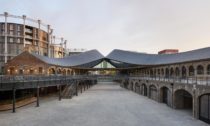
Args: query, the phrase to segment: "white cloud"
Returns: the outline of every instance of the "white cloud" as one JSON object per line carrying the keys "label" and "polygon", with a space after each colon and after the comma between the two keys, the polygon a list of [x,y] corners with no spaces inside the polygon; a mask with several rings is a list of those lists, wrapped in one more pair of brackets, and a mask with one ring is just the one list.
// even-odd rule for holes
{"label": "white cloud", "polygon": [[45,22],[52,25],[55,30],[55,35],[62,36],[70,42],[69,45],[72,48],[78,48],[97,49],[107,55],[112,49],[118,48],[128,50],[133,50],[143,52],[156,53],[158,50],[166,48],[177,48],[182,51],[209,46],[210,36],[210,7],[210,0],[184,0],[118,0],[62,0],[22,0],[21,2],[16,0],[1,1],[0,10],[3,14],[4,10],[13,13],[11,14],[20,15],[25,14],[33,18],[41,19]]}

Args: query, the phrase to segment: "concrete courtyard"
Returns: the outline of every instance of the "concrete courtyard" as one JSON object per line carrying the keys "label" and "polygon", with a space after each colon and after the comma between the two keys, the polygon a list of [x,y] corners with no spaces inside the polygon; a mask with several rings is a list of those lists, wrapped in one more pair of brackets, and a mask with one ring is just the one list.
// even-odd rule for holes
{"label": "concrete courtyard", "polygon": [[175,110],[168,107],[164,104],[156,102],[143,96],[141,96],[125,89],[121,88],[118,84],[114,83],[109,83],[101,82],[78,96],[73,97],[73,99],[63,99],[59,102],[57,97],[53,97],[42,99],[40,102],[40,107],[35,107],[34,108],[35,104],[27,106],[17,109],[17,112],[13,114],[11,111],[0,112],[0,126],[208,126],[208,124],[193,118],[190,113],[182,110]]}

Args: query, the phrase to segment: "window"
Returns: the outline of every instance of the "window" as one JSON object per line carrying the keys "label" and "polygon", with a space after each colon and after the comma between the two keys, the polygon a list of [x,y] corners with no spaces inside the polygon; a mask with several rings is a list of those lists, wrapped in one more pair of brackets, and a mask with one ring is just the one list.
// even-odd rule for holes
{"label": "window", "polygon": [[19,30],[17,33],[18,36],[21,36],[21,32]]}
{"label": "window", "polygon": [[20,43],[20,38],[17,38],[17,43]]}
{"label": "window", "polygon": [[210,75],[210,63],[207,67],[207,74]]}
{"label": "window", "polygon": [[197,74],[199,75],[203,75],[204,73],[204,67],[201,65],[200,64],[197,68]]}
{"label": "window", "polygon": [[9,42],[13,43],[14,42],[14,38],[9,38]]}
{"label": "window", "polygon": [[10,30],[9,33],[10,35],[14,35],[14,31],[12,30]]}
{"label": "window", "polygon": [[43,68],[41,67],[39,67],[39,74],[42,74],[43,70]]}
{"label": "window", "polygon": [[9,30],[14,30],[13,24],[10,24],[9,26]]}
{"label": "window", "polygon": [[17,25],[17,31],[21,31],[21,26],[19,25]]}
{"label": "window", "polygon": [[2,24],[2,29],[5,29],[5,24]]}
{"label": "window", "polygon": [[23,75],[23,70],[21,68],[19,71],[20,76],[21,75]]}
{"label": "window", "polygon": [[191,66],[189,68],[189,76],[194,76],[195,72],[194,74],[194,68],[195,67]]}

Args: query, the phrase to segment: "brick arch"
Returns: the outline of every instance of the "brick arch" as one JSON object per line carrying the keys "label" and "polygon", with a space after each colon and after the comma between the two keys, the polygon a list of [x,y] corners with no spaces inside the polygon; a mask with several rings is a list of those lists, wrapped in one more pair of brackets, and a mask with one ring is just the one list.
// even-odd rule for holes
{"label": "brick arch", "polygon": [[208,94],[210,94],[210,90],[204,90],[206,91],[202,91],[202,92],[198,94],[197,98],[198,98],[203,95]]}
{"label": "brick arch", "polygon": [[179,90],[185,90],[186,91],[193,96],[193,91],[192,93],[191,89],[180,87],[182,88],[174,88],[173,93],[174,93]]}
{"label": "brick arch", "polygon": [[54,67],[49,67],[48,70],[48,74],[56,74],[56,68]]}
{"label": "brick arch", "polygon": [[142,95],[147,96],[148,92],[147,89],[148,91],[148,84],[146,83],[141,83],[140,86],[141,87],[140,90],[141,88],[140,92]]}
{"label": "brick arch", "polygon": [[56,70],[57,74],[62,74],[62,68],[60,67],[59,66]]}
{"label": "brick arch", "polygon": [[174,107],[177,109],[191,109],[192,111],[193,107],[193,97],[192,93],[185,89],[177,89],[176,91],[175,89],[173,96],[174,94]]}
{"label": "brick arch", "polygon": [[154,100],[158,100],[158,89],[157,85],[153,84],[151,84],[148,86],[149,90],[149,98],[150,98]]}
{"label": "brick arch", "polygon": [[172,93],[172,91],[171,86],[167,84],[166,84],[159,85],[159,89],[158,87],[159,90],[164,87],[168,88]]}
{"label": "brick arch", "polygon": [[171,100],[172,92],[172,91],[169,86],[165,85],[164,85],[160,87],[159,90],[159,95],[160,97],[159,98],[160,102],[164,103],[170,106],[171,106],[172,101],[171,103],[172,98]]}
{"label": "brick arch", "polygon": [[63,76],[64,75],[67,75],[67,69],[64,68],[62,71]]}

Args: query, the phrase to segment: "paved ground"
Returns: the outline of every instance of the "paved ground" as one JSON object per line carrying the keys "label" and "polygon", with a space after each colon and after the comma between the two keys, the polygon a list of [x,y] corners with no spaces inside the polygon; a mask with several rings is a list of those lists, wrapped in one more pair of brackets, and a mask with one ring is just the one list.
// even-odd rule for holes
{"label": "paved ground", "polygon": [[11,113],[11,111],[4,112],[0,112],[0,126],[208,126],[208,124],[198,120],[192,118],[190,114],[186,112],[178,110],[174,110],[168,107],[164,104],[158,103],[145,97],[124,89],[113,83],[102,83],[93,87],[84,93],[79,95],[78,97],[73,97],[73,99],[62,99],[62,101],[58,101],[57,98],[53,97],[47,99],[43,99],[40,104],[40,108],[32,107],[35,105],[30,105],[26,107],[19,108],[15,114]]}

